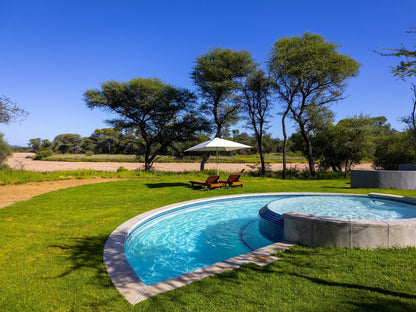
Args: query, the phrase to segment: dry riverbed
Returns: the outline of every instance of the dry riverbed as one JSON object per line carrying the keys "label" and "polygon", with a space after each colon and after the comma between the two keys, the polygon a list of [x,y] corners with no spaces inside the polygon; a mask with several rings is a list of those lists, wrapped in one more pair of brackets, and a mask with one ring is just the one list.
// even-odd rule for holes
{"label": "dry riverbed", "polygon": [[[47,161],[33,160],[34,153],[15,153],[7,159],[6,164],[15,169],[22,169],[32,171],[44,172],[66,170],[89,169],[100,171],[114,172],[121,166],[129,170],[141,170],[145,167],[143,163],[120,162],[77,162],[55,161]],[[183,172],[186,171],[198,171],[200,167],[200,163],[154,163],[154,170],[163,171]],[[249,171],[255,170],[254,168],[258,168],[259,164],[241,163],[221,163],[220,159],[220,170],[231,173],[238,172],[242,170]],[[287,163],[288,168],[295,168],[300,170],[307,169],[308,167],[307,163]],[[282,170],[283,166],[282,163],[270,163],[270,170],[275,171]],[[363,163],[354,167],[356,169],[372,169],[371,164],[367,163]],[[204,169],[216,169],[216,163],[207,163]]]}

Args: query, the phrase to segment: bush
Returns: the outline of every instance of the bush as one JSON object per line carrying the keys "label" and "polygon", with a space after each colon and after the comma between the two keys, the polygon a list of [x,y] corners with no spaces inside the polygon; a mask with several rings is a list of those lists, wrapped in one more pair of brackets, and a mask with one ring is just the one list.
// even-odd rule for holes
{"label": "bush", "polygon": [[3,138],[3,134],[1,132],[0,135],[0,164],[2,164],[11,153],[11,150],[9,146]]}
{"label": "bush", "polygon": [[124,167],[125,166],[120,166],[117,170],[116,172],[118,173],[127,171],[129,170]]}
{"label": "bush", "polygon": [[379,141],[376,150],[374,164],[377,169],[392,170],[397,170],[399,164],[416,164],[416,156],[410,144],[411,141],[406,133],[395,133]]}
{"label": "bush", "polygon": [[43,160],[52,155],[53,155],[53,151],[49,149],[43,149],[36,153],[35,157],[33,158],[36,160]]}

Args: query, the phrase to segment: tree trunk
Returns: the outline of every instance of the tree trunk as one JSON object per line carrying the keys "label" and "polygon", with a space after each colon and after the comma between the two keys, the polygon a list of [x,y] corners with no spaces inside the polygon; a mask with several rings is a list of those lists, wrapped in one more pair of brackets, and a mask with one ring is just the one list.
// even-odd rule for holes
{"label": "tree trunk", "polygon": [[287,114],[288,114],[290,105],[288,108],[284,113],[282,117],[282,127],[284,140],[283,143],[283,166],[282,179],[285,179],[286,177],[286,158],[287,140],[287,136],[285,124],[285,119]]}
{"label": "tree trunk", "polygon": [[348,178],[347,177],[347,173],[351,167],[350,163],[349,165],[349,161],[348,158],[345,164],[344,179]]}
{"label": "tree trunk", "polygon": [[415,153],[416,153],[416,114],[415,116],[416,108],[416,85],[412,83],[412,87],[411,90],[412,90],[414,94],[413,101],[413,108],[411,116],[411,121],[412,127],[411,132],[413,135],[413,145]]}
{"label": "tree trunk", "polygon": [[258,141],[259,157],[260,155],[261,165],[261,176],[264,177],[265,177],[266,170],[265,166],[264,157],[261,144],[262,140],[262,139],[260,136],[257,141]]}
{"label": "tree trunk", "polygon": [[200,164],[200,171],[203,171],[206,163],[208,160],[210,155],[211,154],[207,153],[203,156],[203,158]]}
{"label": "tree trunk", "polygon": [[307,131],[305,131],[304,124],[300,124],[299,123],[302,136],[304,139],[307,146],[308,157],[309,169],[312,177],[315,177],[316,174],[315,169],[313,157],[312,148],[312,144],[310,140],[309,135]]}
{"label": "tree trunk", "polygon": [[152,165],[152,160],[150,155],[151,153],[151,144],[147,142],[146,141],[144,155],[145,167],[145,171],[149,171],[151,169]]}
{"label": "tree trunk", "polygon": [[144,163],[145,169],[144,167],[145,171],[149,171],[151,168],[151,164],[149,158],[150,158],[149,155],[150,157],[149,153],[145,152],[145,165]]}

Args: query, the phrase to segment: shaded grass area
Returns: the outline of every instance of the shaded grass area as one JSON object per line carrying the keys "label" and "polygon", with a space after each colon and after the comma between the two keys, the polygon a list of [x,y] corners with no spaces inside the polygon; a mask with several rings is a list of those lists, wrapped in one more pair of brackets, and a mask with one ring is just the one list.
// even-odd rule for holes
{"label": "shaded grass area", "polygon": [[301,311],[416,311],[416,248],[367,251],[355,249],[315,248],[295,247],[278,255],[281,260],[262,268],[249,264],[238,270],[230,271],[154,297],[131,307],[112,285],[103,263],[103,248],[108,235],[120,224],[136,215],[168,204],[197,198],[244,193],[296,191],[353,193],[382,192],[416,197],[416,191],[365,189],[351,190],[347,180],[320,180],[316,181],[282,180],[267,178],[244,177],[245,188],[238,188],[208,191],[190,188],[188,180],[200,176],[183,175],[159,176],[155,175],[141,179],[88,185],[47,193],[0,210],[0,310],[5,311]]}

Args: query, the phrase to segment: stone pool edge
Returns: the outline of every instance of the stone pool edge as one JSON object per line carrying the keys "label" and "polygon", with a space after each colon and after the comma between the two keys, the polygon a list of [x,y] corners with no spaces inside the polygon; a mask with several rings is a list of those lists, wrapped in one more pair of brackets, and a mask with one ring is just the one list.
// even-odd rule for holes
{"label": "stone pool edge", "polygon": [[[127,261],[124,250],[124,244],[127,237],[132,230],[139,224],[149,219],[155,215],[187,205],[210,201],[240,197],[307,194],[326,194],[324,193],[273,192],[275,193],[255,193],[218,196],[181,202],[154,209],[136,216],[117,227],[110,235],[105,244],[103,258],[104,264],[113,284],[120,293],[133,305],[156,295],[191,283],[202,279],[209,276],[221,273],[225,271],[235,269],[250,262],[259,265],[266,265],[279,259],[269,255],[290,248],[294,244],[286,243],[275,243],[242,255],[237,256],[185,274],[148,286],[138,277]],[[267,256],[271,260],[263,262],[252,259],[258,256]]]}

